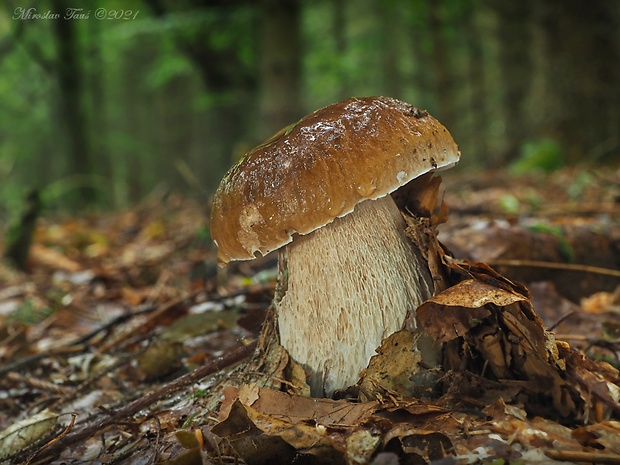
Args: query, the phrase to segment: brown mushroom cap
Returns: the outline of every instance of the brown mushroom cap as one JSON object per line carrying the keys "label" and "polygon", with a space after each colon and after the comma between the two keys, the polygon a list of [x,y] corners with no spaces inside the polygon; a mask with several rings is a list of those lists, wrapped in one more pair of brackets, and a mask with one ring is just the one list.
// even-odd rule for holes
{"label": "brown mushroom cap", "polygon": [[351,212],[360,201],[386,196],[408,182],[429,171],[452,166],[459,160],[458,148],[447,130],[426,112],[394,99],[382,97],[348,99],[318,110],[278,133],[265,143],[252,150],[226,174],[214,196],[211,218],[211,234],[218,247],[218,258],[221,263],[254,258],[256,253],[265,254],[291,242],[293,234],[307,234]]}

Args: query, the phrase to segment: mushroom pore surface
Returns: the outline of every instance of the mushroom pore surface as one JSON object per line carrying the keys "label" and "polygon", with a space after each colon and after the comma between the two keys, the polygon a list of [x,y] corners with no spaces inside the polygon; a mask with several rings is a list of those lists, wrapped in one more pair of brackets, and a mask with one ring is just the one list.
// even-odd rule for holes
{"label": "mushroom pore surface", "polygon": [[414,313],[418,305],[433,294],[433,284],[426,262],[405,235],[403,217],[391,197],[388,195],[376,200],[366,200],[357,205],[353,212],[305,236],[298,236],[280,252],[281,268],[286,270],[283,296],[278,303],[278,325],[281,344],[295,361],[303,366],[308,374],[308,382],[313,396],[331,395],[334,390],[344,388],[357,382],[361,370],[365,368],[383,338],[401,329],[405,320],[415,322]]}

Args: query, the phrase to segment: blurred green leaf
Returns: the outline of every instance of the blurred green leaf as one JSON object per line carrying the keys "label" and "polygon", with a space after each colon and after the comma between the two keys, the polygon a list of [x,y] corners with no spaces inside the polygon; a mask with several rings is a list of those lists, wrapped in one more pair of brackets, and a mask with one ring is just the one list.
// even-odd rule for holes
{"label": "blurred green leaf", "polygon": [[518,214],[521,208],[521,203],[518,198],[511,194],[505,194],[500,197],[499,202],[500,207],[504,213],[511,214],[511,215]]}
{"label": "blurred green leaf", "polygon": [[519,157],[511,166],[511,171],[517,174],[522,174],[539,171],[549,173],[558,170],[566,165],[566,156],[560,144],[555,140],[545,138],[527,142],[522,145]]}
{"label": "blurred green leaf", "polygon": [[39,305],[31,299],[26,299],[18,308],[7,317],[8,322],[19,322],[29,326],[34,325],[42,321],[53,313],[52,309],[48,307]]}

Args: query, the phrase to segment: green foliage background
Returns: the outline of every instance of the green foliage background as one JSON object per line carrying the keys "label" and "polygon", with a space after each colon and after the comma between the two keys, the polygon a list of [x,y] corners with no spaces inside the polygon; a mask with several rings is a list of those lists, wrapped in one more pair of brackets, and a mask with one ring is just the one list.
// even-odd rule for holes
{"label": "green foliage background", "polygon": [[[271,135],[261,108],[275,93],[263,84],[268,75],[261,65],[270,55],[290,49],[295,40],[266,45],[261,30],[278,9],[295,8],[300,22],[289,25],[291,38],[300,37],[297,55],[301,66],[300,79],[285,86],[299,86],[299,101],[291,101],[288,114],[300,116],[319,107],[353,95],[390,95],[424,108],[444,122],[462,148],[464,168],[515,166],[521,172],[536,168],[553,169],[566,163],[617,163],[619,151],[620,73],[620,9],[617,2],[594,0],[585,5],[575,0],[526,0],[517,3],[500,0],[281,0],[241,1],[98,0],[87,7],[58,0],[34,0],[29,3],[10,1],[0,8],[0,221],[4,222],[32,189],[40,189],[46,206],[59,210],[97,206],[114,208],[138,201],[158,186],[191,193],[207,201],[226,169],[243,153]],[[90,18],[72,21],[71,48],[79,78],[76,93],[86,142],[83,167],[71,145],[73,135],[65,123],[67,93],[63,94],[58,75],[69,64],[61,62],[59,32],[53,19],[15,19],[18,8],[35,8],[38,14],[81,6]],[[94,19],[96,8],[132,10],[132,19]],[[86,205],[75,200],[89,189]],[[554,156],[551,162],[544,157],[547,152]]]}

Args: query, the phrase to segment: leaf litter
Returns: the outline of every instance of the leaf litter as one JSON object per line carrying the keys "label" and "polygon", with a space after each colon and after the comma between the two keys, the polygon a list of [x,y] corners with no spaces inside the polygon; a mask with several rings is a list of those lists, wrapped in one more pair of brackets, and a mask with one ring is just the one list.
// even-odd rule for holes
{"label": "leaf litter", "polygon": [[[456,178],[441,200],[437,177],[417,188],[414,205],[400,199],[403,211],[420,215],[407,217],[410,239],[423,244],[439,292],[419,308],[419,322],[445,348],[442,370],[421,366],[417,353],[411,350],[413,335],[403,330],[384,340],[358,384],[331,400],[304,397],[304,371],[280,351],[274,352],[274,370],[268,382],[234,383],[234,368],[249,357],[274,291],[273,257],[216,270],[213,252],[205,233],[206,212],[190,201],[176,196],[122,212],[84,219],[40,220],[30,258],[30,274],[21,274],[4,267],[0,270],[0,438],[11,437],[16,427],[22,442],[0,441],[5,463],[165,463],[169,464],[246,463],[428,464],[444,463],[620,463],[620,407],[618,281],[613,274],[588,273],[588,268],[544,268],[545,263],[585,265],[601,270],[617,270],[619,245],[617,200],[608,189],[590,187],[579,200],[572,199],[566,184],[575,173],[563,172],[550,179],[527,178],[530,199],[520,196],[515,179],[487,185]],[[502,210],[501,196],[518,192],[519,212]],[[551,193],[542,206],[531,199],[544,187]],[[440,242],[429,232],[442,222]],[[597,233],[572,235],[577,225]],[[538,226],[552,221],[552,228]]]}

